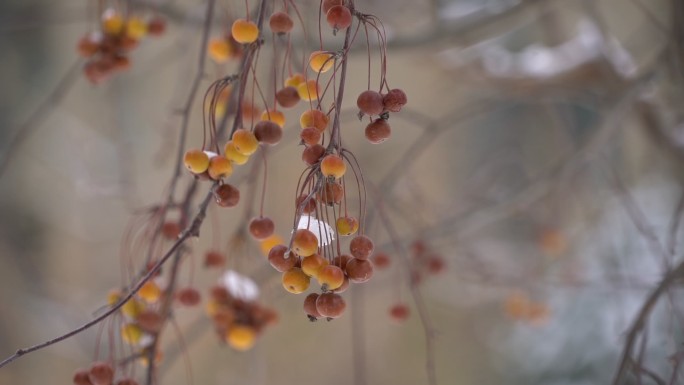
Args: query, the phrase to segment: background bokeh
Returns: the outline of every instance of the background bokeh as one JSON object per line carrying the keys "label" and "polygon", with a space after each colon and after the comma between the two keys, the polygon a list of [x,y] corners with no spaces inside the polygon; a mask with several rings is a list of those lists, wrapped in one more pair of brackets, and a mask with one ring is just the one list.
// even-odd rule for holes
{"label": "background bokeh", "polygon": [[[681,260],[681,232],[672,226],[682,194],[683,99],[681,42],[684,10],[675,0],[437,0],[405,1],[356,1],[358,8],[383,20],[389,37],[388,82],[406,91],[409,102],[405,110],[391,117],[392,138],[380,146],[367,143],[353,101],[367,85],[367,54],[362,43],[350,62],[342,130],[345,146],[358,157],[369,194],[370,235],[392,258],[392,267],[345,294],[349,307],[344,317],[333,322],[308,323],[301,310],[302,297],[286,294],[255,243],[249,240],[240,252],[231,253],[231,266],[261,283],[261,301],[279,311],[280,323],[265,332],[253,350],[240,354],[220,344],[201,308],[177,310],[175,314],[185,347],[170,327],[165,333],[159,384],[426,384],[426,334],[409,289],[404,251],[418,239],[445,259],[446,269],[418,285],[434,334],[434,361],[438,384],[604,384],[612,380],[624,342],[624,335],[644,300],[669,268]],[[107,291],[120,286],[122,236],[137,211],[161,201],[171,176],[180,122],[176,109],[184,102],[196,67],[205,3],[196,0],[132,1],[143,9],[154,6],[170,21],[167,35],[145,41],[131,56],[133,68],[96,87],[79,75],[62,96],[52,92],[76,61],[75,42],[98,24],[94,0],[5,0],[0,3],[0,156],[20,129],[31,132],[15,149],[10,165],[0,177],[0,356],[58,335],[88,320],[105,303]],[[99,330],[94,328],[64,342],[25,357],[0,370],[0,384],[70,383],[73,371],[92,362]],[[672,288],[651,313],[642,364],[672,384],[684,383],[684,374],[672,374],[673,365],[682,354],[682,288]],[[297,124],[287,124],[284,141],[270,154],[266,209],[280,235],[289,236],[297,179],[302,169]],[[201,268],[201,255],[212,246],[224,247],[243,221],[245,206],[228,210],[213,207],[179,279],[204,290],[217,280],[219,273]],[[212,34],[220,34],[229,19],[244,12],[244,3],[219,0]],[[201,97],[191,115],[189,146],[201,144]],[[387,310],[398,301],[409,304],[412,315],[404,324],[392,321]],[[201,90],[233,68],[208,63]],[[296,1],[316,32],[317,1]],[[376,210],[383,209],[402,245],[393,244]],[[324,31],[325,47],[340,48],[342,37]],[[315,47],[318,38],[295,34],[295,43]],[[519,314],[520,301],[535,304],[535,314]],[[231,177],[245,182],[252,163]],[[287,112],[288,121],[296,122],[301,108]]]}

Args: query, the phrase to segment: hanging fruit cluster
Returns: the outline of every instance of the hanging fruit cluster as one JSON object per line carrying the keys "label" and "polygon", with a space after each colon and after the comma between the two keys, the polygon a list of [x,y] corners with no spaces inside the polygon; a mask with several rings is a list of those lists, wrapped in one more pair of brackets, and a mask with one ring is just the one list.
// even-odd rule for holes
{"label": "hanging fruit cluster", "polygon": [[77,47],[80,56],[88,59],[83,69],[83,73],[91,83],[96,84],[103,82],[119,71],[127,70],[131,65],[129,54],[139,46],[141,40],[146,36],[160,36],[166,31],[166,20],[156,15],[147,18],[128,12],[119,12],[117,8],[128,8],[127,2],[119,7],[114,3],[112,7],[102,10],[98,29],[85,34],[79,41]]}

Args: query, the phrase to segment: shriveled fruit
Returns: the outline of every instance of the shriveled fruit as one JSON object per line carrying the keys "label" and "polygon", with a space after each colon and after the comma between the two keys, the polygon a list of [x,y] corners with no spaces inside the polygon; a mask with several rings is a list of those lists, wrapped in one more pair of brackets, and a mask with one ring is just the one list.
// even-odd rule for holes
{"label": "shriveled fruit", "polygon": [[317,199],[321,202],[327,205],[331,206],[335,204],[339,204],[342,200],[344,196],[344,190],[340,182],[326,182],[321,190],[317,194]]}
{"label": "shriveled fruit", "polygon": [[273,268],[280,272],[285,272],[295,267],[298,257],[291,252],[286,259],[287,247],[284,245],[277,245],[272,247],[268,254],[268,260]]}
{"label": "shriveled fruit", "polygon": [[329,154],[322,159],[320,167],[322,174],[327,177],[338,179],[342,177],[346,171],[346,164],[341,156],[334,154]]}
{"label": "shriveled fruit", "polygon": [[407,103],[407,97],[403,90],[399,89],[393,89],[383,96],[383,102],[385,110],[392,112],[399,112],[403,106]]}
{"label": "shriveled fruit", "polygon": [[303,272],[300,268],[295,267],[283,273],[282,280],[283,287],[289,292],[294,294],[298,294],[303,292],[307,290],[309,286],[310,282],[310,277]]}
{"label": "shriveled fruit", "polygon": [[316,207],[316,202],[314,198],[313,197],[308,199],[304,205],[304,202],[308,197],[305,193],[296,198],[295,206],[298,211],[301,207],[301,213],[305,214],[309,214],[315,211]]}
{"label": "shriveled fruit", "polygon": [[283,133],[282,127],[272,121],[260,121],[255,125],[254,130],[254,134],[257,140],[262,143],[273,145],[279,143],[282,137]]}
{"label": "shriveled fruit", "polygon": [[273,234],[275,227],[274,222],[270,218],[266,217],[255,217],[250,221],[249,226],[249,232],[255,239],[260,240],[264,239],[268,237]]}
{"label": "shriveled fruit", "polygon": [[342,315],[346,308],[346,303],[342,297],[338,294],[330,292],[324,293],[319,296],[316,301],[316,307],[318,311],[323,317],[332,318],[337,318]]}
{"label": "shriveled fruit", "polygon": [[384,119],[378,118],[366,126],[365,131],[365,136],[370,142],[374,144],[378,144],[383,142],[387,140],[391,135],[391,128],[388,122]]}
{"label": "shriveled fruit", "polygon": [[276,100],[279,105],[284,108],[290,108],[295,106],[301,99],[298,91],[297,86],[286,86],[276,92]]}
{"label": "shriveled fruit", "polygon": [[318,248],[318,239],[314,233],[307,229],[299,229],[294,233],[292,248],[299,256],[306,257],[310,256],[317,252]]}
{"label": "shriveled fruit", "polygon": [[344,4],[344,0],[324,0],[322,4],[322,11],[325,15],[332,7]]}
{"label": "shriveled fruit", "polygon": [[321,139],[321,132],[317,128],[313,127],[305,127],[300,132],[300,137],[303,143],[310,146],[314,145],[319,143]]}
{"label": "shriveled fruit", "polygon": [[320,295],[317,293],[310,293],[305,299],[303,307],[304,311],[307,315],[310,320],[314,321],[323,316],[318,312],[316,305],[316,301]]}
{"label": "shriveled fruit", "polygon": [[368,281],[372,277],[373,273],[373,266],[371,262],[367,260],[361,260],[354,258],[348,262],[346,268],[346,272],[351,282],[356,283],[362,283]]}
{"label": "shriveled fruit", "polygon": [[350,243],[350,252],[356,259],[365,260],[371,255],[374,249],[374,244],[372,240],[368,237],[364,235],[358,235],[352,239]]}
{"label": "shriveled fruit", "polygon": [[223,207],[233,207],[237,205],[239,201],[240,197],[240,193],[238,189],[233,186],[229,184],[222,184],[216,188],[215,193],[215,199],[217,204]]}
{"label": "shriveled fruit", "polygon": [[236,19],[231,28],[232,37],[239,43],[244,44],[248,44],[252,43],[256,41],[259,35],[259,28],[254,22],[243,19]]}
{"label": "shriveled fruit", "polygon": [[335,33],[339,30],[343,30],[347,28],[351,25],[352,21],[352,15],[349,9],[342,5],[335,5],[328,10],[326,14],[326,19],[328,23]]}
{"label": "shriveled fruit", "polygon": [[269,25],[271,29],[274,33],[283,34],[290,32],[293,28],[294,24],[292,20],[288,14],[284,12],[274,12],[269,19]]}
{"label": "shriveled fruit", "polygon": [[309,165],[313,165],[319,162],[321,158],[325,153],[325,147],[319,144],[315,144],[307,147],[303,150],[302,156],[302,160]]}
{"label": "shriveled fruit", "polygon": [[383,96],[378,92],[370,90],[361,92],[357,99],[357,106],[364,114],[369,115],[380,115],[384,111]]}

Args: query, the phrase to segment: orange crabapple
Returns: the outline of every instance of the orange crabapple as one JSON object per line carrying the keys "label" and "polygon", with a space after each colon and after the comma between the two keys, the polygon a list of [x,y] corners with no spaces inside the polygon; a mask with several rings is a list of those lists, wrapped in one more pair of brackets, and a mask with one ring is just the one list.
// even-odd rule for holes
{"label": "orange crabapple", "polygon": [[258,122],[254,127],[254,134],[257,140],[261,143],[272,145],[276,145],[282,139],[283,131],[279,124],[269,120]]}
{"label": "orange crabapple", "polygon": [[329,118],[323,111],[315,109],[311,109],[303,112],[300,116],[300,124],[301,128],[314,127],[322,133],[327,127],[329,123]]}
{"label": "orange crabapple", "polygon": [[357,232],[359,227],[359,223],[357,219],[353,217],[349,216],[344,216],[337,219],[336,223],[336,227],[338,232],[341,236],[348,236],[353,234]]}
{"label": "orange crabapple", "polygon": [[364,235],[357,235],[351,240],[350,245],[350,251],[353,257],[360,260],[366,260],[373,252],[374,248],[374,244],[372,240],[368,237]]}
{"label": "orange crabapple", "polygon": [[263,255],[268,256],[271,249],[275,246],[283,243],[285,241],[284,240],[280,235],[276,234],[272,234],[272,235],[268,237],[260,242],[260,250]]}
{"label": "orange crabapple", "polygon": [[335,34],[338,30],[343,30],[349,27],[352,23],[352,15],[350,10],[346,7],[342,5],[335,5],[328,10],[326,14],[326,19]]}
{"label": "orange crabapple", "polygon": [[259,35],[259,28],[254,22],[243,19],[236,19],[232,25],[231,30],[232,37],[239,43],[244,44],[249,44],[254,42],[258,39]]}
{"label": "orange crabapple", "polygon": [[319,91],[318,83],[315,79],[311,79],[302,83],[297,86],[297,91],[299,96],[301,100],[308,101],[314,101],[318,99]]}
{"label": "orange crabapple", "polygon": [[313,127],[305,127],[300,132],[300,138],[303,143],[307,145],[312,146],[319,143],[321,139],[321,132],[317,128]]}
{"label": "orange crabapple", "polygon": [[222,267],[225,263],[226,258],[224,254],[220,252],[212,250],[210,250],[205,253],[204,262],[204,266],[209,268],[214,267]]}
{"label": "orange crabapple", "polygon": [[123,29],[124,25],[124,21],[122,17],[118,12],[111,8],[109,8],[103,12],[101,23],[103,32],[109,35],[116,35],[120,34]]}
{"label": "orange crabapple", "polygon": [[232,142],[234,145],[236,150],[240,153],[248,156],[254,153],[258,149],[259,142],[254,133],[249,130],[243,128],[235,131],[232,137]]}
{"label": "orange crabapple", "polygon": [[293,29],[294,25],[293,21],[287,13],[280,11],[272,14],[269,19],[269,25],[271,29],[274,33],[281,34],[289,33]]}
{"label": "orange crabapple", "polygon": [[311,255],[303,258],[301,262],[301,268],[304,273],[310,277],[318,279],[320,270],[324,267],[328,265],[328,261],[316,253]]}
{"label": "orange crabapple", "polygon": [[295,106],[299,103],[300,99],[299,93],[296,86],[287,86],[277,91],[275,96],[277,102],[281,107],[286,108],[291,108]]}
{"label": "orange crabapple", "polygon": [[347,263],[345,270],[351,282],[356,283],[362,283],[368,281],[372,277],[373,273],[373,266],[371,262],[367,260],[362,260],[354,258]]}
{"label": "orange crabapple", "polygon": [[316,301],[320,295],[317,293],[310,293],[305,299],[303,306],[304,311],[311,322],[315,321],[319,318],[322,318],[322,315],[318,311],[316,305]]}
{"label": "orange crabapple", "polygon": [[383,142],[387,140],[391,135],[391,128],[388,122],[384,119],[378,118],[366,126],[365,131],[365,136],[370,142],[374,144],[378,144]]}
{"label": "orange crabapple", "polygon": [[407,103],[407,97],[403,90],[399,89],[393,89],[383,96],[383,103],[385,111],[395,112],[399,112],[403,106]]}
{"label": "orange crabapple", "polygon": [[88,378],[93,385],[109,385],[112,383],[114,376],[114,370],[110,364],[105,362],[95,362],[90,366]]}
{"label": "orange crabapple", "polygon": [[326,182],[321,190],[317,192],[317,198],[320,202],[330,206],[341,203],[344,196],[344,189],[341,183],[335,182]]}
{"label": "orange crabapple", "polygon": [[160,36],[165,32],[166,28],[166,23],[165,19],[159,16],[154,16],[147,22],[147,27],[148,33],[152,36]]}
{"label": "orange crabapple", "polygon": [[322,13],[327,14],[330,9],[335,6],[340,6],[344,4],[344,0],[324,0],[322,4]]}
{"label": "orange crabapple", "polygon": [[315,72],[320,73],[324,73],[328,71],[333,67],[334,61],[333,55],[331,53],[324,51],[315,51],[310,54],[309,61],[309,67]]}
{"label": "orange crabapple", "polygon": [[226,39],[222,37],[218,37],[210,40],[207,47],[207,51],[211,59],[220,64],[226,62],[231,56],[232,51],[232,47]]}
{"label": "orange crabapple", "polygon": [[250,234],[257,240],[262,240],[268,237],[274,233],[275,226],[273,221],[268,217],[259,216],[251,219],[248,226]]}
{"label": "orange crabapple", "polygon": [[398,322],[402,322],[409,318],[410,312],[408,306],[402,303],[397,303],[392,306],[389,310],[389,315],[390,313],[391,318]]}
{"label": "orange crabapple", "polygon": [[284,85],[286,87],[295,87],[295,88],[300,84],[306,81],[306,79],[304,75],[300,73],[295,73],[289,77],[285,80]]}
{"label": "orange crabapple", "polygon": [[256,340],[256,332],[254,328],[250,326],[237,324],[233,324],[227,331],[225,337],[226,341],[233,349],[241,351],[246,351],[253,347]]}
{"label": "orange crabapple", "polygon": [[343,270],[337,266],[331,265],[327,265],[321,267],[318,271],[317,275],[317,279],[323,290],[323,291],[334,290],[340,287],[344,282],[345,275]]}
{"label": "orange crabapple", "polygon": [[312,255],[316,253],[318,249],[318,239],[314,233],[307,229],[298,229],[294,234],[293,239],[292,248],[299,256],[303,257],[307,257]]}
{"label": "orange crabapple", "polygon": [[241,107],[242,115],[244,120],[250,122],[256,121],[261,116],[261,112],[260,108],[247,101],[243,101]]}
{"label": "orange crabapple", "polygon": [[357,106],[361,112],[367,115],[380,115],[384,110],[383,100],[383,96],[378,92],[370,90],[367,90],[358,95],[357,102]]}
{"label": "orange crabapple", "polygon": [[322,316],[327,318],[332,319],[340,317],[346,308],[346,303],[342,297],[338,294],[330,292],[327,292],[320,295],[319,296],[316,301],[316,306],[317,310]]}
{"label": "orange crabapple", "polygon": [[161,296],[162,291],[155,281],[151,280],[147,280],[139,290],[137,294],[143,300],[148,303],[153,303],[158,301]]}
{"label": "orange crabapple", "polygon": [[291,252],[289,252],[289,257],[285,258],[286,253],[288,253],[287,246],[280,244],[272,247],[268,254],[268,260],[272,267],[279,272],[285,272],[295,267],[299,258]]}
{"label": "orange crabapple", "polygon": [[195,174],[200,174],[208,170],[209,164],[209,157],[202,149],[198,149],[187,150],[184,156],[184,164],[188,170]]}
{"label": "orange crabapple", "polygon": [[229,184],[222,184],[215,189],[215,199],[217,204],[222,207],[233,207],[237,205],[239,201],[240,197],[240,193],[238,189],[233,186]]}
{"label": "orange crabapple", "polygon": [[225,156],[232,162],[238,165],[242,165],[246,163],[249,159],[249,155],[246,155],[238,151],[233,141],[228,141],[225,146],[224,149]]}
{"label": "orange crabapple", "polygon": [[285,116],[281,111],[273,110],[267,110],[269,109],[262,111],[261,117],[260,117],[262,121],[271,121],[279,125],[281,128],[284,127],[286,120],[285,121]]}
{"label": "orange crabapple", "polygon": [[218,155],[210,158],[209,166],[207,171],[210,177],[215,180],[218,180],[222,178],[228,177],[232,174],[233,170],[231,161],[227,158],[223,156]]}
{"label": "orange crabapple", "polygon": [[346,171],[346,165],[343,158],[341,156],[334,154],[328,154],[323,158],[321,162],[320,169],[323,175],[329,178],[338,179],[344,175]]}
{"label": "orange crabapple", "polygon": [[299,294],[307,290],[309,286],[310,282],[310,277],[303,272],[300,268],[294,267],[282,274],[282,283],[284,288],[289,292],[295,294]]}
{"label": "orange crabapple", "polygon": [[147,23],[139,17],[133,16],[128,19],[125,24],[125,32],[127,37],[138,40],[144,37],[147,33]]}
{"label": "orange crabapple", "polygon": [[182,305],[190,307],[195,306],[201,302],[201,296],[198,290],[192,287],[186,287],[179,289],[176,293],[176,298]]}
{"label": "orange crabapple", "polygon": [[121,312],[126,316],[130,318],[135,319],[140,312],[144,309],[144,304],[139,300],[135,298],[130,298],[121,308]]}

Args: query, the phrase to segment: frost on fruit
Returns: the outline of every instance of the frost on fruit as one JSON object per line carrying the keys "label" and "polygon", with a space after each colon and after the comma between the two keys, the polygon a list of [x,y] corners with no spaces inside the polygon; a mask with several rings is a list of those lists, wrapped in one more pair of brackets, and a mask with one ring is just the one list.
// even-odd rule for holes
{"label": "frost on fruit", "polygon": [[326,246],[331,243],[335,240],[335,231],[329,224],[314,217],[306,215],[302,215],[299,220],[296,229],[307,229],[313,233],[316,237],[318,239],[319,247]]}
{"label": "frost on fruit", "polygon": [[222,276],[219,281],[220,284],[225,287],[230,294],[235,298],[247,301],[253,301],[257,299],[259,295],[259,289],[256,283],[250,278],[241,274],[240,274],[233,270],[227,270]]}

